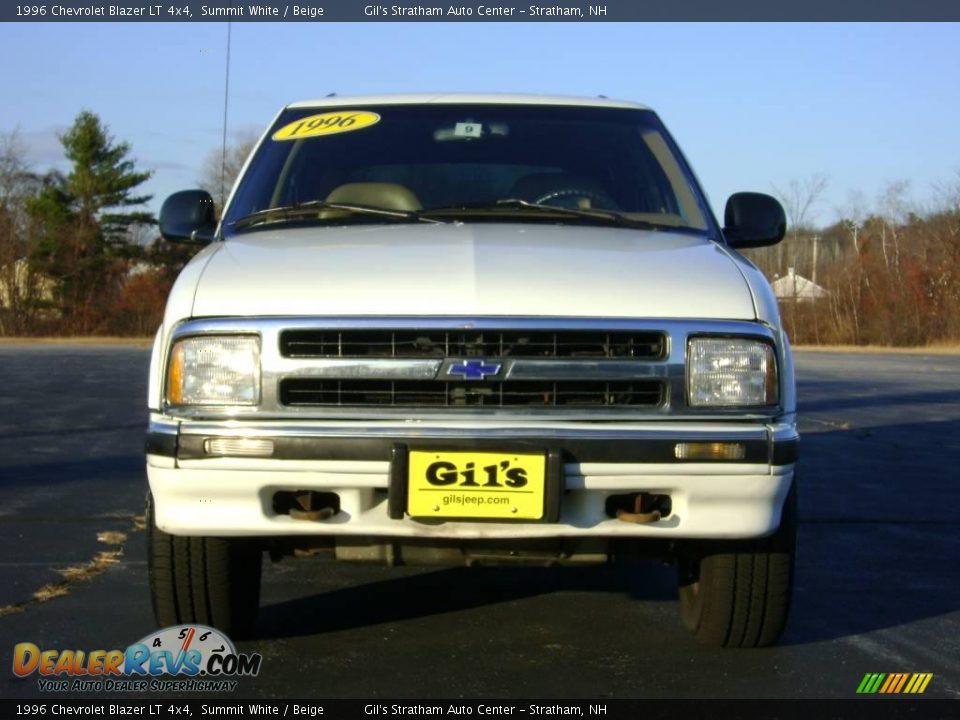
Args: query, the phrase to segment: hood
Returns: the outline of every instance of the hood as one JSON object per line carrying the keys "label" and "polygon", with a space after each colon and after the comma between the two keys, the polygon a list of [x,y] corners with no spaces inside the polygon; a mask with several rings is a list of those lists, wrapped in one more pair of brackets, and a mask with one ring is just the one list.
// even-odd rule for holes
{"label": "hood", "polygon": [[193,316],[381,316],[385,315],[474,316],[551,316],[755,319],[752,294],[736,263],[715,244],[703,238],[681,233],[553,224],[452,223],[448,224],[415,224],[263,230],[230,238],[213,253],[199,279],[194,297]]}

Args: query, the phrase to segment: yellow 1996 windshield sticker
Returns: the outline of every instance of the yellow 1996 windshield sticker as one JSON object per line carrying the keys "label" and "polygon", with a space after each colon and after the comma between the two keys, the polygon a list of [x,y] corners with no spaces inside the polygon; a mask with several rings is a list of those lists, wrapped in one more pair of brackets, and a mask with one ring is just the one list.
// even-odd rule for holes
{"label": "yellow 1996 windshield sticker", "polygon": [[292,140],[348,132],[369,127],[379,122],[381,118],[377,113],[355,110],[345,110],[308,116],[287,124],[272,135],[272,139],[276,141]]}

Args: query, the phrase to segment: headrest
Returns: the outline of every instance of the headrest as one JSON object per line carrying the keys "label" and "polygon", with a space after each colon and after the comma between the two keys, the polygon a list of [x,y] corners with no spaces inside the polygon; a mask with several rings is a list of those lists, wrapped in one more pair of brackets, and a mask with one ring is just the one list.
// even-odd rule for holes
{"label": "headrest", "polygon": [[422,206],[416,195],[408,188],[400,184],[372,182],[368,183],[349,183],[338,186],[327,196],[326,200],[333,203],[354,204],[401,211],[414,211],[421,210]]}

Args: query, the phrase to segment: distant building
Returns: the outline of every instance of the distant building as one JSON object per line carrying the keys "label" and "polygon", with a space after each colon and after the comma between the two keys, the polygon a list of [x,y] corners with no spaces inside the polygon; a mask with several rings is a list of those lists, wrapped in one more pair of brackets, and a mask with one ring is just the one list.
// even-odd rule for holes
{"label": "distant building", "polygon": [[775,279],[771,284],[775,295],[780,300],[791,300],[799,302],[809,302],[829,296],[829,291],[811,280],[796,273],[794,267],[790,267],[786,276]]}
{"label": "distant building", "polygon": [[45,276],[31,273],[29,263],[24,259],[19,259],[14,262],[11,273],[10,265],[0,266],[0,308],[8,308],[15,303],[11,289],[15,289],[18,297],[23,297],[31,294],[29,284],[34,282],[33,299],[46,302],[52,301],[56,287],[56,282]]}
{"label": "distant building", "polygon": [[130,278],[156,271],[157,266],[145,261],[139,261],[132,264],[127,272],[127,277]]}

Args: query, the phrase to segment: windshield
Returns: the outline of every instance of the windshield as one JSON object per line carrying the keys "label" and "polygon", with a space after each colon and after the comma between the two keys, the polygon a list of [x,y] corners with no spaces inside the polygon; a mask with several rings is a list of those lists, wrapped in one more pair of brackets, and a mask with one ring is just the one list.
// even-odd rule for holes
{"label": "windshield", "polygon": [[308,224],[385,223],[420,221],[489,221],[612,224],[658,229],[708,230],[709,212],[687,166],[653,112],[629,109],[495,104],[482,105],[424,104],[290,109],[281,114],[256,153],[224,215],[223,235],[252,231],[282,223]]}

